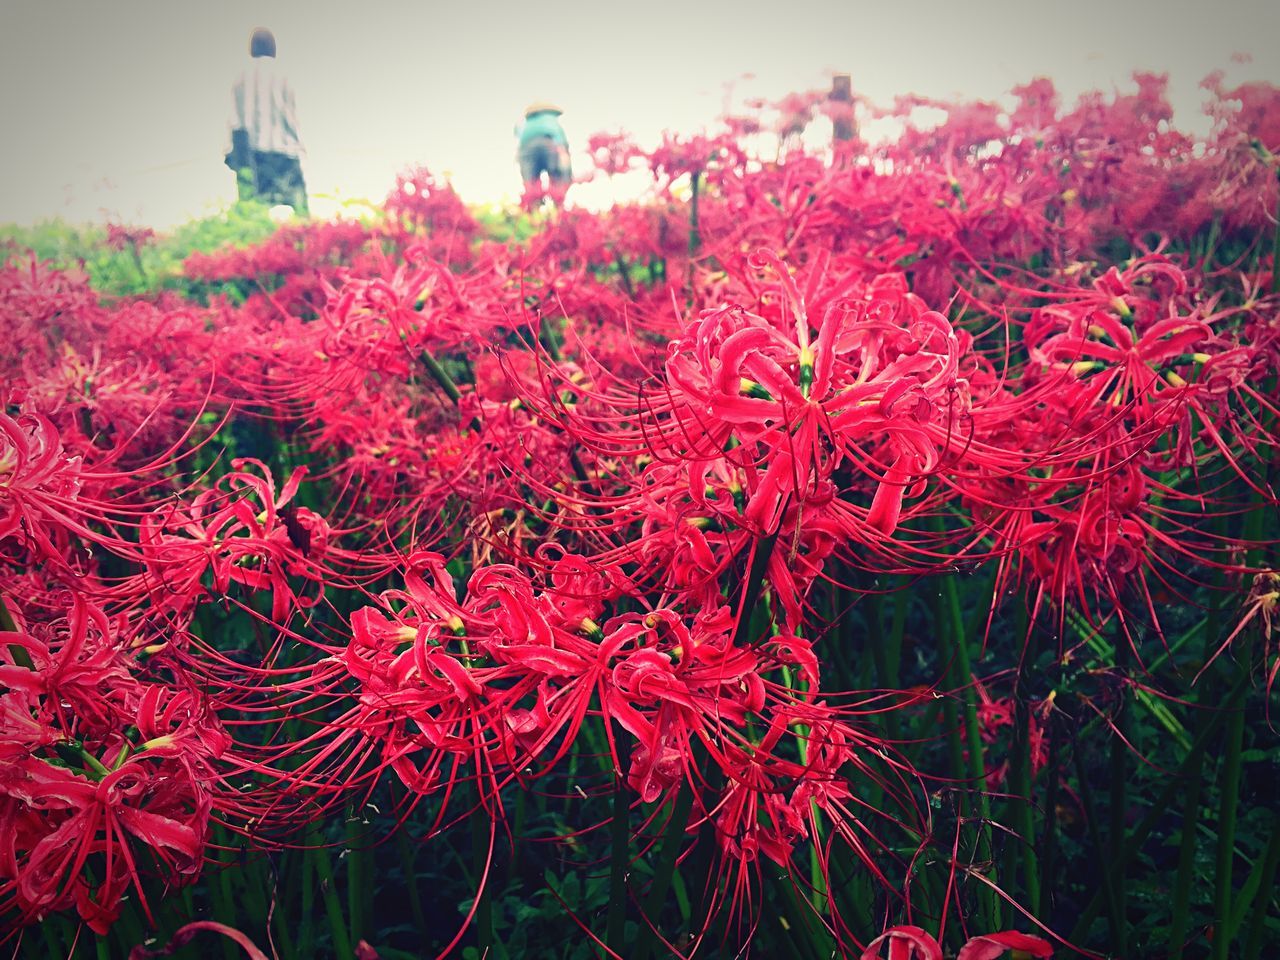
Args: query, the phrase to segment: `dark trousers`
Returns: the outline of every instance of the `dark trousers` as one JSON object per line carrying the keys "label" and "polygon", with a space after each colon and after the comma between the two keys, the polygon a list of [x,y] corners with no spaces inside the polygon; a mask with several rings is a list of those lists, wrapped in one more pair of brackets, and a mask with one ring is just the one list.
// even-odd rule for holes
{"label": "dark trousers", "polygon": [[240,168],[237,179],[239,199],[244,200],[253,199],[271,205],[288,205],[299,215],[305,216],[308,212],[306,190],[299,159],[288,155],[274,152],[251,151],[249,166]]}
{"label": "dark trousers", "polygon": [[572,178],[567,150],[550,137],[534,137],[519,148],[519,159],[522,178],[526,184],[540,180],[543,173],[547,173],[551,185],[568,184]]}

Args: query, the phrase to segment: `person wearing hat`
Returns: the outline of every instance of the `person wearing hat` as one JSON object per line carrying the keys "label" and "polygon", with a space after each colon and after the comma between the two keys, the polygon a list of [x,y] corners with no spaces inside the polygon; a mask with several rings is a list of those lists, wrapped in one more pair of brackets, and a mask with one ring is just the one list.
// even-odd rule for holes
{"label": "person wearing hat", "polygon": [[[548,102],[535,102],[526,109],[524,122],[518,128],[518,159],[525,190],[524,202],[527,207],[535,207],[548,195],[557,206],[562,204],[572,178],[567,139],[559,121],[562,109]],[[547,186],[543,187],[542,176],[546,174]]]}
{"label": "person wearing hat", "polygon": [[276,64],[276,41],[269,29],[257,28],[251,35],[249,47],[251,62],[233,86],[233,106],[230,128],[231,145],[224,158],[226,165],[236,172],[240,200],[255,198],[271,205],[288,205],[299,215],[307,215],[307,197],[300,164],[302,149],[298,134],[293,89]]}

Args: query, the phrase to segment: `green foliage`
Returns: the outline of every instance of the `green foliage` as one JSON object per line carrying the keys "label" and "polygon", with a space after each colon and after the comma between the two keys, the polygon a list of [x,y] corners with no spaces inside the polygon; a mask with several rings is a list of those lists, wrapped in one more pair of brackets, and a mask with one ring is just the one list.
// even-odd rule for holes
{"label": "green foliage", "polygon": [[137,296],[182,287],[182,262],[193,252],[211,252],[228,245],[243,247],[263,241],[278,228],[265,205],[254,202],[240,202],[221,213],[183,223],[170,234],[160,234],[135,246],[127,243],[120,249],[108,245],[108,229],[95,225],[73,225],[59,219],[41,222],[33,226],[0,225],[0,251],[6,256],[23,256],[31,250],[40,261],[50,261],[62,269],[84,269],[93,288],[108,296]]}
{"label": "green foliage", "polygon": [[543,217],[524,211],[518,207],[490,204],[470,206],[469,211],[479,225],[483,236],[496,242],[523,244],[537,234],[543,227]]}
{"label": "green foliage", "polygon": [[[173,289],[189,295],[198,293],[183,276],[183,261],[193,253],[210,253],[229,246],[243,248],[265,241],[278,227],[265,204],[245,199],[219,213],[185,222],[168,233],[158,234],[137,244],[109,245],[106,225],[74,225],[57,218],[28,226],[0,224],[0,257],[25,257],[30,250],[41,261],[48,261],[61,269],[84,271],[92,288],[109,297],[142,296]],[[542,229],[545,216],[532,215],[515,206],[477,205],[470,209],[486,238],[501,243],[524,244]],[[343,212],[375,228],[381,217],[381,210],[364,200],[344,201]]]}

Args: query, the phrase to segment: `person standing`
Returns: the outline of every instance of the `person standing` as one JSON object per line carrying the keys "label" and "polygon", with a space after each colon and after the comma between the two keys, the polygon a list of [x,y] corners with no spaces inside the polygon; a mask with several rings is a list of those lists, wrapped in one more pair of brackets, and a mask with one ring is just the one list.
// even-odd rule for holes
{"label": "person standing", "polygon": [[[524,187],[524,205],[531,208],[539,204],[548,195],[557,206],[562,206],[572,178],[567,139],[558,119],[563,112],[558,106],[544,102],[535,102],[526,109],[524,122],[518,128],[518,159]],[[545,174],[547,181],[545,188],[542,179]]]}
{"label": "person standing", "polygon": [[251,35],[249,47],[251,62],[233,85],[233,109],[230,124],[230,146],[225,157],[226,164],[236,173],[240,200],[255,198],[271,205],[288,205],[300,216],[307,215],[307,196],[300,163],[302,148],[299,138],[293,89],[276,62],[276,40],[269,30],[258,28]]}

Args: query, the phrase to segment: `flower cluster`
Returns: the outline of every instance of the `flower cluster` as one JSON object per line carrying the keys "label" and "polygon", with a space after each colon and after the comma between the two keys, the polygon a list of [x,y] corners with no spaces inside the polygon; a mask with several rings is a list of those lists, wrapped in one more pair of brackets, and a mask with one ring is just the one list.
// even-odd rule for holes
{"label": "flower cluster", "polygon": [[[932,904],[943,920],[995,887],[989,855],[963,862],[939,824],[951,793],[984,786],[935,773],[897,722],[943,702],[954,753],[987,788],[1025,789],[1047,765],[1056,696],[1012,697],[972,678],[968,655],[999,642],[1024,686],[1048,637],[1061,664],[1104,631],[1121,647],[1166,631],[1168,599],[1244,582],[1255,585],[1235,636],[1272,620],[1276,591],[1266,532],[1235,520],[1273,506],[1280,335],[1275,262],[1257,239],[1276,203],[1274,91],[1241,89],[1204,144],[1172,129],[1159,80],[1141,77],[1137,93],[1062,110],[1047,80],[1024,86],[1010,115],[989,104],[941,104],[947,119],[926,131],[905,121],[920,99],[897,103],[902,140],[828,161],[791,144],[822,98],[804,94],[779,105],[783,151],[763,163],[742,143],[765,125],[737,117],[723,133],[667,138],[647,153],[618,134],[590,142],[602,173],[646,165],[655,179],[652,203],[555,213],[527,242],[489,240],[451,187],[421,169],[400,177],[378,224],[295,223],[255,247],[193,255],[184,266],[192,295],[101,303],[79,277],[16,257],[0,269],[0,327],[17,350],[0,361],[0,913],[15,928],[68,908],[102,934],[135,892],[142,909],[200,872],[216,820],[265,848],[293,842],[300,827],[385,798],[430,811],[429,838],[482,810],[498,837],[513,796],[561,796],[573,842],[593,824],[571,818],[611,796],[614,857],[661,847],[661,864],[623,889],[659,909],[676,863],[703,863],[699,911],[681,910],[691,944],[750,939],[754,905],[783,877],[817,935],[845,955],[942,956],[937,941],[915,925],[910,888],[926,860],[950,871]],[[892,931],[869,937],[839,898],[857,875]],[[959,956],[993,957],[1007,947],[1047,956],[1043,940],[1009,932],[975,939]],[[886,593],[915,581],[932,625],[903,600],[892,645],[880,629]],[[938,585],[979,568],[991,571],[991,596],[948,601]],[[904,638],[915,646],[917,683],[870,685],[896,676]],[[920,636],[947,621],[953,646],[926,650]]]}

